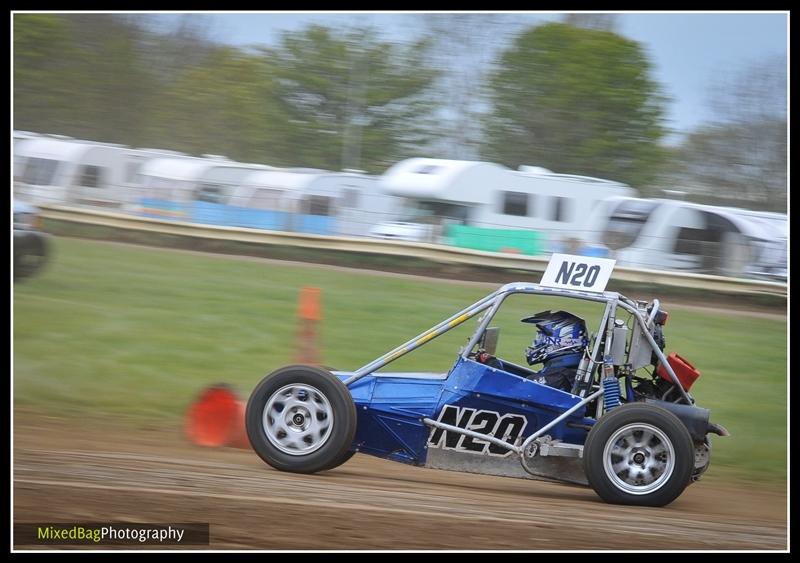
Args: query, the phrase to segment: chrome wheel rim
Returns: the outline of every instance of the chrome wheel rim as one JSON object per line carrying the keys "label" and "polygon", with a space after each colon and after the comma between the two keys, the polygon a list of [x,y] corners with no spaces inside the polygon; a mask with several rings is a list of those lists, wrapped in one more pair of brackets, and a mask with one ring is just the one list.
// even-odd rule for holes
{"label": "chrome wheel rim", "polygon": [[297,456],[309,454],[317,450],[326,443],[332,431],[334,420],[333,412],[329,401],[317,388],[306,384],[290,384],[281,388],[271,395],[264,408],[262,416],[262,424],[265,435],[272,445],[284,453]]}
{"label": "chrome wheel rim", "polygon": [[673,474],[675,466],[675,451],[672,443],[663,431],[651,425],[642,423],[633,423],[620,428],[607,440],[603,454],[605,473],[615,487],[629,494],[642,495],[651,493],[661,488]]}

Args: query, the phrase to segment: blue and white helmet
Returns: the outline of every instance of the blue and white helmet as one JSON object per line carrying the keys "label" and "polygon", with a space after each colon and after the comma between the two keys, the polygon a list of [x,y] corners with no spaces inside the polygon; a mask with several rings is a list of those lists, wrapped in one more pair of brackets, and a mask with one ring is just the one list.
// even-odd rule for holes
{"label": "blue and white helmet", "polygon": [[570,313],[563,311],[552,312],[548,310],[523,319],[522,322],[535,324],[538,329],[538,333],[531,346],[527,347],[525,356],[530,366],[550,360],[555,357],[572,353],[581,352],[589,343],[588,336],[584,320]]}

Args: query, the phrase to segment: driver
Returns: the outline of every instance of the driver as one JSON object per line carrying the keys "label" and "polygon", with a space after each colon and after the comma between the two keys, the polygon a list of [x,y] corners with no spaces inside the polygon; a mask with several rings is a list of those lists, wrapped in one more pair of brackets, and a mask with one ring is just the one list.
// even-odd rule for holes
{"label": "driver", "polygon": [[576,372],[582,358],[583,352],[588,345],[588,335],[584,320],[565,311],[552,312],[548,310],[523,319],[522,322],[535,324],[538,332],[536,338],[526,350],[525,356],[529,365],[543,364],[543,367],[530,378],[540,383],[566,391],[571,391],[576,376]]}

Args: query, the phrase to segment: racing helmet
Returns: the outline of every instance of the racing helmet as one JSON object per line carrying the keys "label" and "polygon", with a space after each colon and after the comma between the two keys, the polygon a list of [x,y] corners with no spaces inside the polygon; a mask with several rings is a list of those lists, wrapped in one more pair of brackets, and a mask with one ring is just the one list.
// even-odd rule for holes
{"label": "racing helmet", "polygon": [[580,352],[589,344],[588,335],[584,320],[570,313],[563,311],[552,312],[548,310],[538,313],[533,316],[522,319],[522,322],[535,324],[537,328],[537,336],[526,350],[525,356],[529,365],[545,362],[562,355]]}

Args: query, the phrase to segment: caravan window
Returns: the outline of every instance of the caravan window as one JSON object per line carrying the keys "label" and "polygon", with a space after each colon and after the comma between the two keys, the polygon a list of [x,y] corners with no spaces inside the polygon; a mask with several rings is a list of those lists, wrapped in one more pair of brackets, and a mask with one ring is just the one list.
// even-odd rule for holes
{"label": "caravan window", "polygon": [[569,198],[563,197],[554,197],[552,216],[552,221],[562,222],[566,222],[570,221],[569,216]]}
{"label": "caravan window", "polygon": [[700,256],[701,260],[700,271],[707,273],[718,274],[731,273],[740,274],[749,260],[750,248],[741,237],[741,233],[729,219],[715,213],[701,212],[704,226],[700,228],[682,227],[678,232],[673,250],[677,254]]}
{"label": "caravan window", "polygon": [[225,196],[222,185],[214,184],[200,184],[195,193],[195,200],[213,203],[224,203],[223,199]]}
{"label": "caravan window", "polygon": [[307,198],[305,203],[308,215],[331,216],[331,202],[332,198],[325,196],[316,196],[312,195]]}
{"label": "caravan window", "polygon": [[437,201],[430,201],[407,199],[404,205],[404,216],[401,221],[407,222],[425,224],[441,224],[443,220],[460,224],[467,224],[469,217],[470,210],[469,206],[447,202]]}
{"label": "caravan window", "polygon": [[102,168],[97,166],[89,165],[84,165],[81,170],[78,185],[82,187],[88,187],[95,188],[104,187],[102,180]]}
{"label": "caravan window", "polygon": [[684,254],[701,256],[705,254],[705,247],[707,242],[711,242],[707,239],[709,234],[706,229],[686,227],[682,227],[678,232],[675,242],[674,251],[677,254]]}
{"label": "caravan window", "polygon": [[658,206],[658,202],[637,200],[629,200],[621,202],[614,210],[608,222],[603,238],[603,243],[612,250],[617,250],[631,246],[635,241],[654,210]]}
{"label": "caravan window", "polygon": [[505,191],[501,192],[503,196],[502,205],[502,213],[506,215],[523,216],[528,216],[529,194],[520,192],[515,192]]}
{"label": "caravan window", "polygon": [[23,176],[23,182],[32,185],[53,185],[54,176],[60,162],[56,160],[40,158],[29,158]]}

